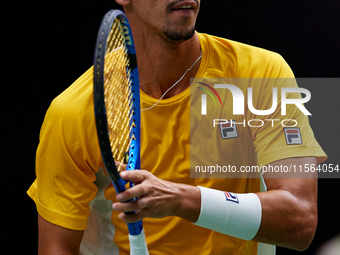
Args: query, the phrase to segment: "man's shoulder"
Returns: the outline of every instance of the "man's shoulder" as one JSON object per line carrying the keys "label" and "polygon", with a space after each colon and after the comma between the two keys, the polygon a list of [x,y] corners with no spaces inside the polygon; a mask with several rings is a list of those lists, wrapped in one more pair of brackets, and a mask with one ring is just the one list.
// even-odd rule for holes
{"label": "man's shoulder", "polygon": [[258,78],[267,77],[285,77],[294,76],[290,68],[282,56],[275,52],[254,46],[228,39],[206,34],[199,34],[201,44],[209,54],[210,67],[216,68],[214,67],[226,69],[224,71],[228,73],[228,76],[253,78],[258,77]]}
{"label": "man's shoulder", "polygon": [[257,56],[271,57],[279,55],[278,53],[259,47],[240,42],[229,39],[211,35],[207,34],[199,34],[201,38],[205,36],[205,41],[206,41],[210,48],[215,48],[215,50],[219,51],[219,50],[225,53],[234,54],[251,55],[253,54]]}
{"label": "man's shoulder", "polygon": [[53,100],[49,109],[48,112],[51,117],[59,117],[70,119],[84,117],[90,114],[92,118],[94,114],[93,101],[93,68],[91,67],[82,75],[70,86],[59,95]]}

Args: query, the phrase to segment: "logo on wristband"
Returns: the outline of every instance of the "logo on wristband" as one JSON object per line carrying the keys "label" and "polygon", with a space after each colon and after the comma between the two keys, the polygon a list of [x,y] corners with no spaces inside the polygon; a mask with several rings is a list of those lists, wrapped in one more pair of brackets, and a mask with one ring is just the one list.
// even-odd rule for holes
{"label": "logo on wristband", "polygon": [[226,200],[229,201],[236,203],[240,203],[239,202],[237,195],[235,193],[223,191],[226,197]]}

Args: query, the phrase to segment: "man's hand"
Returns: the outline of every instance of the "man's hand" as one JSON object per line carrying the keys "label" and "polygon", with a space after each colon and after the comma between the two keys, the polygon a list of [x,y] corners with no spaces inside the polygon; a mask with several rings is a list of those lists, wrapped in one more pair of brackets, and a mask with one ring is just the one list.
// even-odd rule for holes
{"label": "man's hand", "polygon": [[[135,186],[121,193],[117,194],[117,199],[119,202],[113,204],[112,208],[117,211],[124,212],[136,211],[134,214],[120,214],[119,218],[125,222],[135,222],[147,217],[156,218],[160,218],[168,216],[177,216],[193,222],[197,221],[200,211],[200,192],[198,187],[188,185],[173,183],[159,179],[146,170],[140,170],[136,171],[124,171],[120,174],[122,179],[133,182]],[[124,202],[136,197],[138,197],[138,201]]]}

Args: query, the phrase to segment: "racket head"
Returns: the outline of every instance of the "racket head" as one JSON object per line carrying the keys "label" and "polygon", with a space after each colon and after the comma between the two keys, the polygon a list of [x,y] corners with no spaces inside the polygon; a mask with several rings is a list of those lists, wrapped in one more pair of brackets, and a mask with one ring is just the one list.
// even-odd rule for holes
{"label": "racket head", "polygon": [[[119,171],[116,166],[115,161],[123,163],[127,163],[127,170],[140,169],[140,111],[139,80],[136,55],[131,29],[125,14],[119,10],[110,10],[104,17],[102,21],[98,32],[94,57],[94,68],[93,73],[95,118],[100,149],[105,167],[111,178],[117,193],[124,191],[126,183],[120,178]],[[128,153],[129,162],[124,162],[124,159]]]}
{"label": "racket head", "polygon": [[[125,183],[120,177],[115,161],[123,162],[126,157],[126,152],[128,155],[127,170],[133,170],[140,167],[140,109],[139,80],[136,56],[132,34],[128,21],[124,13],[118,10],[111,10],[105,15],[99,28],[95,50],[94,59],[94,69],[93,73],[95,118],[100,149],[105,167],[111,178],[117,193],[125,191]],[[142,221],[132,223],[128,223],[131,254],[149,255],[143,229]]]}

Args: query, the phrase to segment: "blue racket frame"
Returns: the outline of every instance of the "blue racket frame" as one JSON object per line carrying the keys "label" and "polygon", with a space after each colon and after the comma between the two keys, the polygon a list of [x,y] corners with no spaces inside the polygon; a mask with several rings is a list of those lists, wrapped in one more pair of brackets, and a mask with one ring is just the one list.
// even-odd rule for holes
{"label": "blue racket frame", "polygon": [[[136,54],[135,48],[130,26],[124,13],[119,10],[112,10],[107,12],[102,21],[98,33],[96,45],[95,49],[93,78],[94,86],[94,98],[95,116],[98,138],[103,161],[107,171],[110,175],[114,187],[117,193],[125,191],[126,182],[120,178],[111,150],[108,132],[107,118],[104,97],[104,69],[107,41],[113,22],[117,17],[120,21],[123,29],[128,58],[130,59],[130,66],[127,66],[127,73],[130,73],[132,84],[131,82],[132,98],[132,106],[133,116],[131,121],[135,123],[132,127],[130,137],[135,137],[131,142],[129,150],[129,159],[127,163],[127,170],[131,170],[140,169],[140,104],[139,81]],[[139,235],[143,228],[142,221],[132,223],[127,223],[130,235]],[[129,186],[133,186],[132,182]]]}

